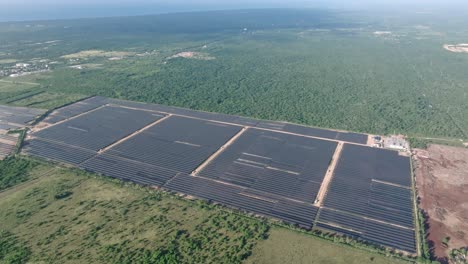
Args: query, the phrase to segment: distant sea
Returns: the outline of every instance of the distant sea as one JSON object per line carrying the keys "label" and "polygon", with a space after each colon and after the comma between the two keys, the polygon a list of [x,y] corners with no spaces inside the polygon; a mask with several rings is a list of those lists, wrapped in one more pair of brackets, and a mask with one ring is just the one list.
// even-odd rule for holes
{"label": "distant sea", "polygon": [[0,5],[0,22],[17,21],[30,21],[45,20],[68,19],[100,17],[111,17],[128,16],[145,15],[197,11],[206,11],[214,10],[237,9],[262,8],[276,7],[277,6],[238,5],[233,4],[229,5],[224,4],[216,5],[192,5],[188,4],[180,5],[167,4],[137,5],[114,5],[102,5],[58,6],[25,6],[5,7]]}
{"label": "distant sea", "polygon": [[177,7],[159,6],[96,6],[65,7],[54,7],[40,8],[42,7],[30,8],[27,7],[23,8],[0,8],[0,22],[15,21],[26,21],[45,20],[68,19],[82,18],[99,17],[131,16],[140,15],[158,14],[187,11],[196,11],[197,9],[193,7],[181,8]]}

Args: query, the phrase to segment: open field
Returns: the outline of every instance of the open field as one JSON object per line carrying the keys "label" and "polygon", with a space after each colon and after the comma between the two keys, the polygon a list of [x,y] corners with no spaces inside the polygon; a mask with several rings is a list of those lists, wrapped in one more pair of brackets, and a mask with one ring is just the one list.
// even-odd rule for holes
{"label": "open field", "polygon": [[379,264],[402,263],[409,263],[407,262],[398,260],[346,247],[324,241],[314,237],[285,229],[273,227],[270,231],[268,239],[264,241],[259,242],[254,249],[251,257],[249,257],[245,263],[250,264],[282,264],[286,263],[305,264],[361,264],[372,263]]}
{"label": "open field", "polygon": [[18,60],[14,59],[0,59],[0,64],[11,64],[16,62]]}
{"label": "open field", "polygon": [[114,51],[94,50],[84,50],[86,51],[81,51],[77,53],[70,54],[62,56],[61,58],[68,59],[84,59],[96,57],[124,57],[132,55],[134,55],[135,54],[131,52],[119,51]]}
{"label": "open field", "polygon": [[[428,217],[428,239],[433,251],[434,256],[443,262],[446,262],[446,258],[449,250],[462,247],[468,245],[468,199],[468,179],[467,175],[468,169],[468,149],[436,145],[430,145],[427,150],[422,150],[418,149],[414,150],[416,163],[416,181],[418,192],[420,199],[420,208],[426,212]],[[448,246],[442,245],[445,237],[449,237]]]}
{"label": "open field", "polygon": [[447,44],[443,46],[446,50],[457,53],[468,53],[468,44],[464,44],[450,45]]}
{"label": "open field", "polygon": [[186,52],[181,52],[169,57],[168,58],[168,59],[181,58],[191,59],[202,60],[212,60],[216,59],[216,58],[206,53],[196,52],[184,51]]}
{"label": "open field", "polygon": [[76,101],[85,97],[85,96],[76,94],[56,92],[46,92],[48,91],[39,85],[41,84],[34,82],[45,77],[41,76],[33,76],[22,77],[18,79],[9,78],[0,80],[0,104],[6,104],[14,106],[20,106],[45,109],[51,109]]}
{"label": "open field", "polygon": [[167,263],[238,263],[248,256],[256,242],[263,239],[266,234],[268,227],[260,221],[239,216],[201,203],[187,201],[160,193],[98,178],[79,172],[43,164],[36,165],[30,172],[29,181],[17,185],[0,193],[0,230],[9,231],[31,251],[29,261],[44,261],[48,263],[110,263],[142,263],[149,260]]}

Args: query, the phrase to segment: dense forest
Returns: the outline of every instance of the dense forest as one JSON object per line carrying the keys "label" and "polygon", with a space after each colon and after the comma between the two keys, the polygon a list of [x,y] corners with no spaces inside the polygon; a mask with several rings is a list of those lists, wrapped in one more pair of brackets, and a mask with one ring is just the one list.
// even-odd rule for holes
{"label": "dense forest", "polygon": [[[59,94],[71,94],[73,99],[88,95],[100,95],[267,119],[288,121],[322,127],[383,134],[400,133],[419,136],[468,139],[468,76],[464,71],[468,58],[467,53],[453,53],[444,49],[443,44],[462,43],[468,34],[461,15],[452,14],[449,21],[443,19],[449,14],[429,15],[400,14],[397,21],[391,14],[377,13],[336,12],[315,10],[245,10],[121,18],[72,20],[0,24],[2,39],[0,46],[0,60],[20,62],[42,59],[48,60],[50,71],[35,75],[3,79],[12,82],[26,81],[38,83],[38,87],[26,89],[29,94],[15,92],[3,95],[0,84],[0,100],[18,105],[55,107],[57,102],[46,103],[42,101]],[[82,51],[94,51],[88,55]]]}

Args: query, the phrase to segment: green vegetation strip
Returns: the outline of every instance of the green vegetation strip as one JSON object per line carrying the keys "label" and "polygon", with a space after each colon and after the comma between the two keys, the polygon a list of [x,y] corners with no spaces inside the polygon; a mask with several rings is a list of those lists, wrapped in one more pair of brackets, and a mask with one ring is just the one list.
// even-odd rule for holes
{"label": "green vegetation strip", "polygon": [[0,230],[0,263],[4,263],[19,264],[27,262],[31,253],[30,248],[22,242],[18,240],[18,238],[8,231],[4,231]]}
{"label": "green vegetation strip", "polygon": [[19,134],[16,146],[15,153],[13,154],[19,154],[20,151],[22,147],[23,142],[26,136],[28,129],[26,128],[22,130],[21,130]]}
{"label": "green vegetation strip", "polygon": [[14,186],[18,184],[26,181],[29,179],[30,171],[37,166],[37,162],[22,158],[8,157],[0,162],[0,191]]}
{"label": "green vegetation strip", "polygon": [[141,187],[87,174],[79,170],[59,169],[49,172],[51,167],[43,164],[29,172],[36,180],[25,183],[15,190],[7,190],[0,194],[0,228],[26,239],[27,244],[31,246],[31,261],[43,261],[47,263],[65,262],[82,260],[89,263],[239,263],[250,255],[255,244],[266,237],[269,225],[256,219],[242,217],[199,201],[191,202],[171,195]]}

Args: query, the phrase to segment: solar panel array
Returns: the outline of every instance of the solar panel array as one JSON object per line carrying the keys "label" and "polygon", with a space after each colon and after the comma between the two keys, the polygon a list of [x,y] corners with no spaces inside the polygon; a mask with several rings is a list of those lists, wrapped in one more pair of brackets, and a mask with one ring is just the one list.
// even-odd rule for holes
{"label": "solar panel array", "polygon": [[174,191],[221,203],[228,206],[265,216],[270,216],[280,220],[306,228],[311,228],[314,219],[319,208],[312,205],[279,198],[278,197],[272,198],[265,197],[264,192],[262,196],[258,196],[248,192],[246,188],[235,185],[231,185],[221,182],[198,177],[191,176],[186,174],[180,174],[168,182],[165,188]]}
{"label": "solar panel array", "polygon": [[203,119],[230,123],[245,126],[276,130],[305,135],[362,144],[366,144],[368,136],[364,134],[349,132],[344,132],[304,126],[284,122],[270,121],[264,121],[256,119],[231,115],[193,110],[176,107],[136,102],[107,98],[99,96],[95,96],[64,107],[56,110],[49,115],[44,121],[53,124],[85,112],[89,111],[107,104],[150,110],[163,113],[179,115]]}
{"label": "solar panel array", "polygon": [[276,130],[310,136],[332,139],[361,144],[366,144],[367,142],[368,136],[364,134],[349,132],[342,132],[331,130],[310,127],[287,123],[286,122],[268,121],[264,121],[251,118],[215,113],[199,111],[169,106],[142,103],[113,99],[108,99],[107,103],[126,106],[146,109],[156,111],[169,113],[204,119],[230,123],[246,126]]}
{"label": "solar panel array", "polygon": [[[319,220],[322,226],[327,223],[329,227],[335,228],[339,227],[361,233],[359,237],[365,240],[415,253],[416,248],[414,229],[413,208],[409,157],[399,156],[398,152],[354,145],[345,144],[324,202],[324,207],[320,211]],[[383,239],[388,239],[384,244]]]}
{"label": "solar panel array", "polygon": [[0,130],[4,130],[17,129],[25,127],[29,123],[35,120],[39,116],[45,113],[46,111],[42,109],[29,108],[23,107],[17,107],[0,105]]}
{"label": "solar panel array", "polygon": [[106,104],[108,98],[97,96],[95,96],[72,104],[61,108],[54,111],[49,115],[47,117],[44,121],[53,124],[59,122],[82,113],[90,111]]}
{"label": "solar panel array", "polygon": [[258,215],[268,216],[309,229],[315,226],[371,242],[412,252],[415,250],[409,158],[399,156],[396,152],[348,144],[344,145],[322,208],[318,208],[314,203],[337,146],[337,142],[312,138],[316,137],[358,143],[367,143],[367,135],[340,132],[301,126],[282,122],[272,122],[240,117],[151,104],[145,104],[98,97],[94,97],[58,110],[47,120],[51,123],[67,120],[34,133],[25,145],[24,151],[30,154],[75,165],[83,169],[112,177],[145,185],[155,186],[219,203]]}
{"label": "solar panel array", "polygon": [[[174,116],[170,117],[115,146],[105,152],[105,156],[100,155],[83,164],[82,167],[89,170],[122,179],[131,180],[140,183],[144,183],[136,176],[146,175],[151,179],[157,179],[151,184],[159,186],[172,177],[180,173],[190,174],[194,170],[207,159],[232,137],[242,129],[240,127],[216,123],[208,121]],[[116,170],[114,166],[122,166],[136,167],[130,173],[126,170],[122,169]]]}
{"label": "solar panel array", "polygon": [[34,139],[26,141],[23,148],[25,152],[49,159],[65,162],[77,165],[94,156],[101,149],[129,135],[151,123],[161,119],[164,115],[145,111],[106,106],[97,110],[34,133]]}
{"label": "solar panel array", "polygon": [[0,134],[0,160],[2,160],[9,155],[15,151],[18,138],[18,134],[9,135],[7,134]]}
{"label": "solar panel array", "polygon": [[149,124],[163,117],[163,115],[141,110],[128,109],[117,107],[106,106],[97,110],[70,120],[66,122],[58,124],[50,128],[35,133],[36,137],[87,149],[97,151]]}
{"label": "solar panel array", "polygon": [[253,129],[249,129],[198,174],[203,177],[220,180],[265,193],[298,200],[302,202],[313,203],[317,194],[336,147],[337,143],[275,132]]}

